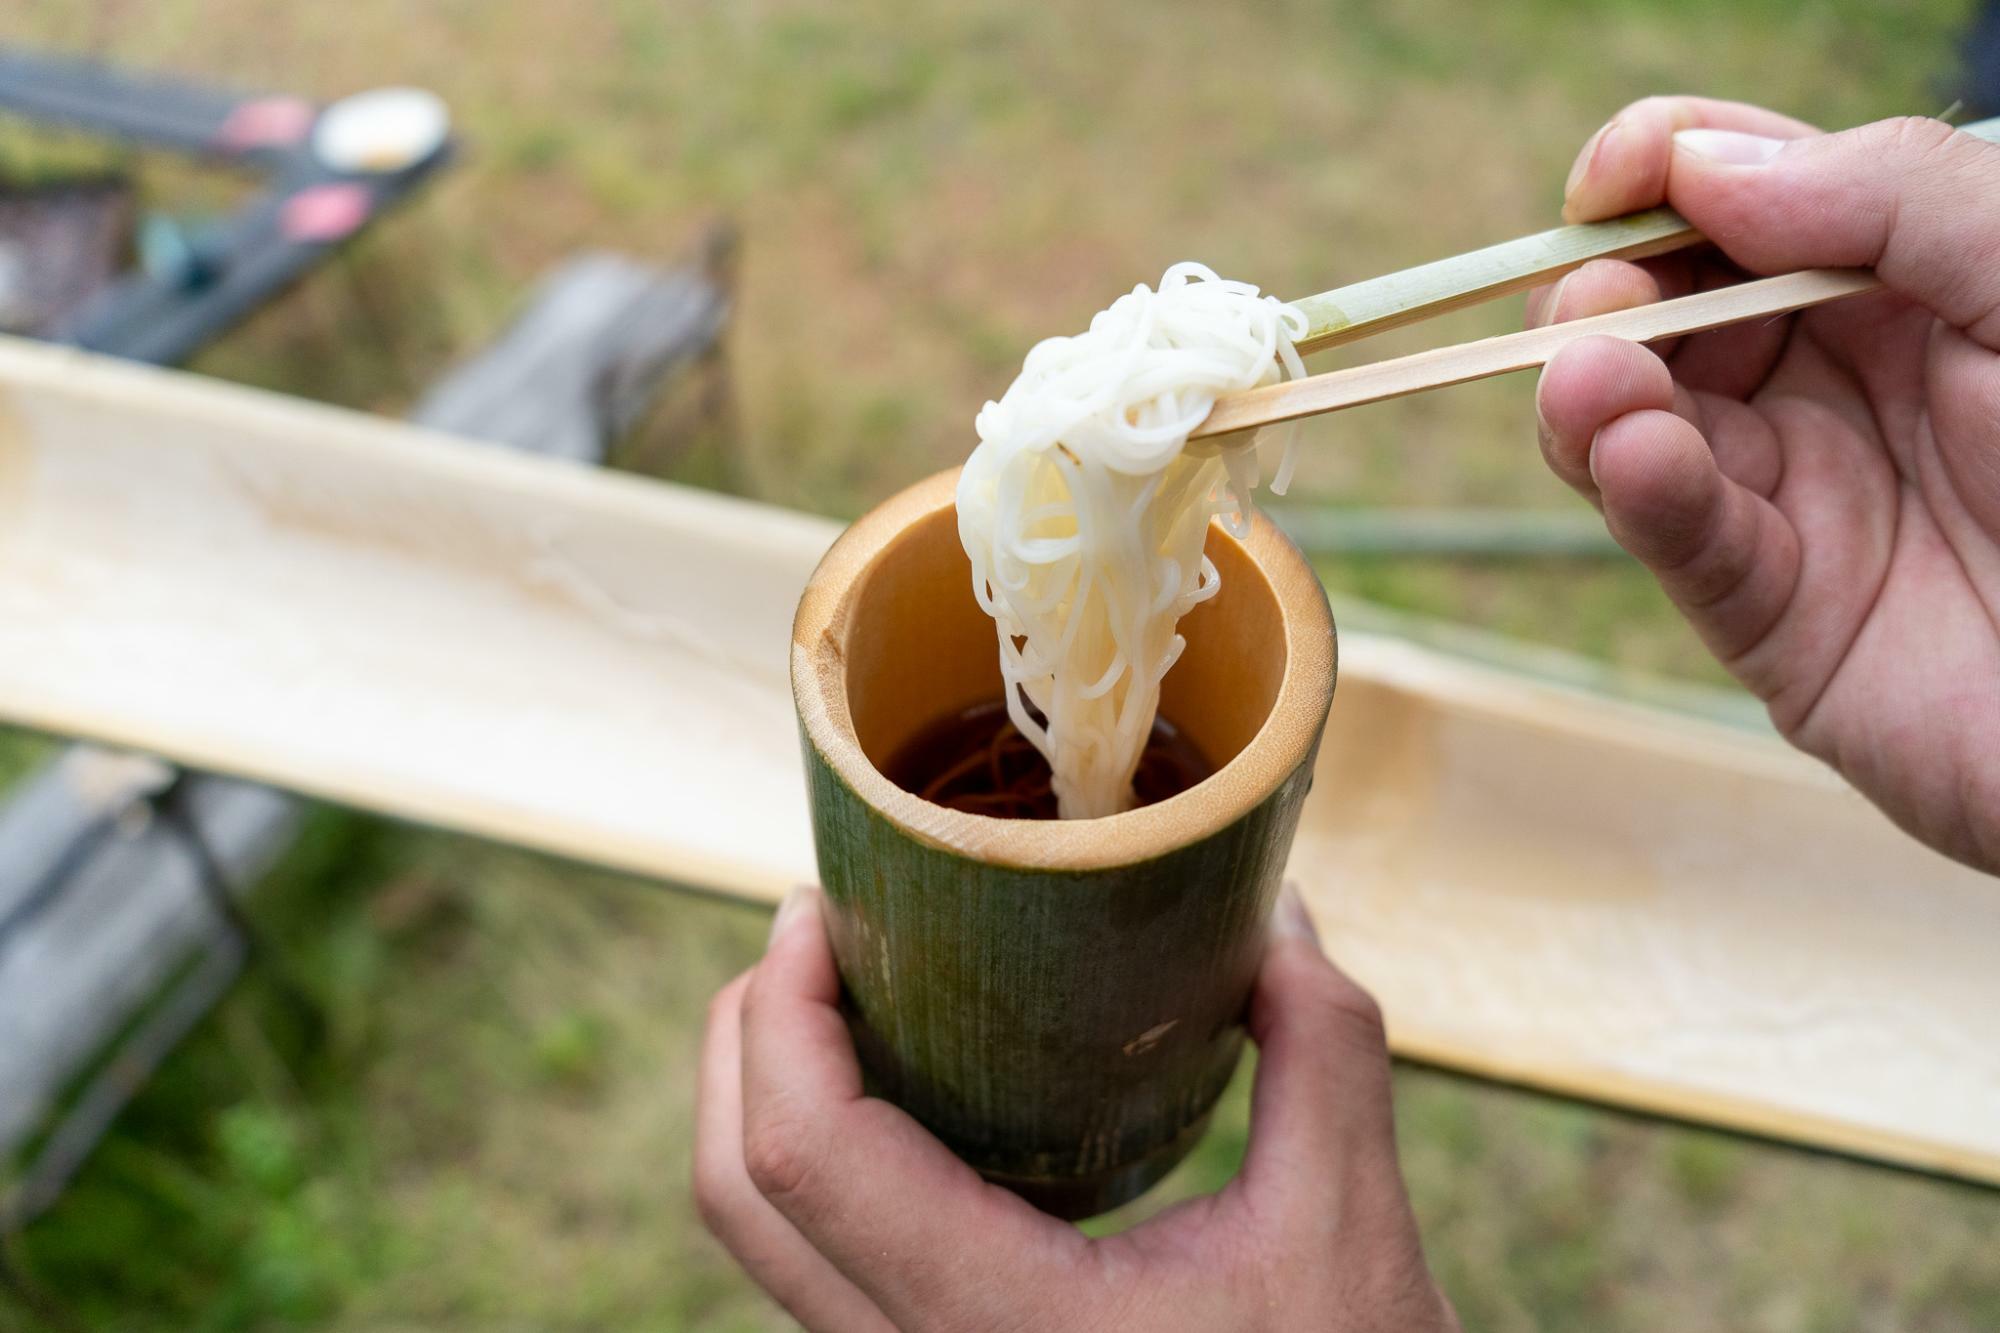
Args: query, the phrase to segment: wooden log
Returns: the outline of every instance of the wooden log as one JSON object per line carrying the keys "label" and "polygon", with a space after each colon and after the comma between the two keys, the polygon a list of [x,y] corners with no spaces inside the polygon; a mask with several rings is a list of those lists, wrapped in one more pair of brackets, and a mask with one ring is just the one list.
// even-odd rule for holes
{"label": "wooden log", "polygon": [[[0,344],[0,716],[30,726],[121,741],[354,805],[766,901],[815,871],[785,662],[792,608],[835,525],[755,504],[498,453],[413,428],[61,350]],[[2000,998],[1990,945],[2000,934],[1996,884],[1914,845],[1821,766],[1760,735],[1591,694],[1378,634],[1345,633],[1340,685],[1290,865],[1335,952],[1379,995],[1398,1051],[1491,1076],[2000,1183],[2000,1053],[1986,1028]]]}
{"label": "wooden log", "polygon": [[[186,963],[191,953],[215,948],[220,924],[200,885],[198,864],[175,828],[145,816],[141,803],[172,771],[81,746],[70,749],[23,785],[0,813],[0,919],[13,927],[0,933],[0,1145],[12,1146],[42,1121],[65,1086],[112,1035]],[[289,840],[297,820],[296,802],[282,793],[238,781],[208,778],[186,794],[186,812],[236,888],[249,883]],[[54,890],[41,902],[28,901],[44,885]]]}
{"label": "wooden log", "polygon": [[[593,253],[569,260],[541,283],[527,309],[494,344],[450,373],[422,397],[410,417],[420,423],[528,452],[591,462],[602,462],[611,443],[635,425],[669,376],[709,352],[722,332],[729,310],[728,293],[700,267],[661,270],[617,254]],[[727,244],[718,237],[708,248],[720,250]]]}

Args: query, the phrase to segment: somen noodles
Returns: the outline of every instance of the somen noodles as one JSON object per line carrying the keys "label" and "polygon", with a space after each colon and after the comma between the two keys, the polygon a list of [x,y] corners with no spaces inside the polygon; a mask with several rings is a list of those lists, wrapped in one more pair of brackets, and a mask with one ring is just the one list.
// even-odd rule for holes
{"label": "somen noodles", "polygon": [[[1243,532],[1260,465],[1249,439],[1222,441],[1219,449],[1186,453],[1187,440],[1220,395],[1304,374],[1294,343],[1307,324],[1297,309],[1192,262],[1170,266],[1155,291],[1142,284],[1094,317],[1086,333],[1039,342],[1000,401],[986,403],[975,422],[979,442],[965,465],[957,492],[958,524],[980,606],[995,619],[1007,708],[1014,724],[1048,760],[1062,818],[1090,818],[1118,813],[1132,806],[1132,777],[1151,731],[1163,678],[1185,647],[1176,622],[1219,589],[1218,573],[1203,552],[1207,527],[1217,514]],[[1282,495],[1291,477],[1292,443],[1288,436],[1272,489]]]}

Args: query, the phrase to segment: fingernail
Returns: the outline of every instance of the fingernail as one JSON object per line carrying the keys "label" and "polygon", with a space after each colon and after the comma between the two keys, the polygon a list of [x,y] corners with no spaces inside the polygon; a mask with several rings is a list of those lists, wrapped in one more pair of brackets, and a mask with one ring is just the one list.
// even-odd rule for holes
{"label": "fingernail", "polygon": [[1601,430],[1592,437],[1586,459],[1587,467],[1593,485],[1601,491],[1602,487],[1598,477],[1598,457],[1597,453],[1602,434]]}
{"label": "fingernail", "polygon": [[770,930],[769,941],[775,941],[786,928],[790,922],[812,907],[816,890],[811,885],[797,885],[792,888],[781,902],[774,915]]}
{"label": "fingernail", "polygon": [[1614,119],[1603,126],[1587,140],[1574,162],[1564,184],[1564,199],[1568,199],[1588,173],[1590,165],[1604,141],[1617,129],[1618,121]]}
{"label": "fingernail", "polygon": [[1772,159],[1784,146],[1784,140],[1733,131],[1709,129],[1691,129],[1676,132],[1673,136],[1675,146],[1695,156],[1720,164],[1745,166],[1762,164]]}
{"label": "fingernail", "polygon": [[1573,273],[1563,275],[1551,290],[1539,310],[1537,328],[1557,323],[1564,292],[1568,283],[1574,275]]}
{"label": "fingernail", "polygon": [[1318,932],[1300,896],[1295,882],[1285,881],[1276,904],[1271,927],[1273,934],[1285,938],[1302,938],[1317,946],[1320,942]]}

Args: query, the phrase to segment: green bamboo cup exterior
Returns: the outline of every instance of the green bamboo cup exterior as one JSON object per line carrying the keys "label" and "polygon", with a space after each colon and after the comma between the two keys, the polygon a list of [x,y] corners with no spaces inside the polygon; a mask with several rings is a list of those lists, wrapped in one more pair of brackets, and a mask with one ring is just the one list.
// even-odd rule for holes
{"label": "green bamboo cup exterior", "polygon": [[1208,549],[1224,579],[1220,595],[1183,621],[1189,648],[1163,684],[1162,710],[1222,766],[1208,781],[1157,805],[1100,820],[1018,821],[964,814],[927,803],[887,782],[876,766],[925,724],[1001,693],[992,623],[976,606],[952,508],[955,471],[918,484],[862,519],[836,543],[810,582],[795,623],[793,665],[819,865],[853,1032],[871,1091],[901,1105],[984,1175],[1063,1217],[1092,1216],[1138,1195],[1191,1149],[1243,1052],[1242,1020],[1332,695],[1335,652],[1332,618],[1316,575],[1276,528],[1261,517],[1242,541],[1213,528]]}

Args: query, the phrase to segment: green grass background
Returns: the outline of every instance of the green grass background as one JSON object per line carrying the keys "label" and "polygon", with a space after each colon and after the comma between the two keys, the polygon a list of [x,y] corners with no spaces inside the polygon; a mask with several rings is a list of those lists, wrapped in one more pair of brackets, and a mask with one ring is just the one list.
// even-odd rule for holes
{"label": "green grass background", "polygon": [[[437,88],[468,138],[465,159],[424,201],[202,358],[203,372],[386,413],[497,328],[540,270],[586,245],[670,259],[717,215],[742,227],[733,432],[680,461],[678,475],[841,516],[964,454],[976,406],[1002,388],[1026,347],[1185,256],[1296,295],[1549,225],[1576,145],[1625,99],[1663,89],[1752,98],[1831,125],[1947,104],[1961,7],[1937,0],[1446,3],[1101,1],[1069,6],[748,0],[276,4],[237,0],[82,0],[9,12],[8,37],[258,87],[328,96],[395,81]],[[321,1010],[310,1023],[263,977],[248,980],[167,1064],[53,1214],[6,1244],[8,1258],[50,1302],[90,1329],[762,1329],[786,1324],[701,1232],[687,1200],[689,1102],[702,1001],[759,951],[763,922],[748,911],[480,844],[324,810],[254,906]],[[2000,1324],[2000,1195],[1403,1068],[1397,1078],[1402,1154],[1434,1264],[1470,1326],[1493,1329],[1982,1329]],[[1534,455],[1527,383],[1508,380],[1349,413],[1309,428],[1296,496],[1341,503],[1571,505]],[[1324,567],[1332,588],[1683,677],[1717,673],[1645,578],[1625,565],[1357,560]],[[1158,1197],[1217,1187],[1241,1158],[1247,1106],[1239,1083],[1208,1141]],[[17,168],[106,161],[101,148],[6,128],[0,162]],[[1367,357],[1509,327],[1512,303],[1377,340]],[[235,187],[170,164],[144,167],[156,192],[213,208]],[[20,772],[47,744],[0,735],[0,773]],[[36,1327],[36,1316],[0,1294],[0,1329]]]}

